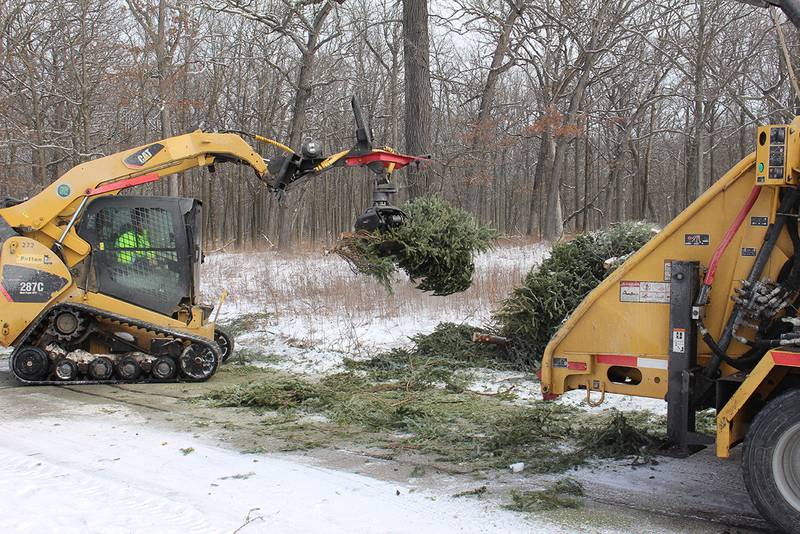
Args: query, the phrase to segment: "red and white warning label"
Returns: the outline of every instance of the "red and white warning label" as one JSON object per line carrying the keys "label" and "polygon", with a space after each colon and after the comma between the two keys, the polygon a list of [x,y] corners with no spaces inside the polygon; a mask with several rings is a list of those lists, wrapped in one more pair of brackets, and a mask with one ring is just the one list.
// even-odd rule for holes
{"label": "red and white warning label", "polygon": [[670,303],[670,284],[666,282],[638,281],[620,281],[620,302],[643,303]]}

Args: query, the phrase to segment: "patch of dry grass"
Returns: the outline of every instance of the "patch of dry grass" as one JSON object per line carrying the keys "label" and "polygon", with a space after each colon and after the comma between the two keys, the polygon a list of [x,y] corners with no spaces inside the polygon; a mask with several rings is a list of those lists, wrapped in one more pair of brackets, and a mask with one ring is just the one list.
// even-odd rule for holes
{"label": "patch of dry grass", "polygon": [[402,278],[394,285],[394,294],[389,294],[376,282],[369,277],[353,273],[345,262],[321,248],[292,253],[264,252],[244,252],[209,256],[204,268],[203,296],[207,302],[217,302],[224,288],[230,292],[227,302],[231,305],[245,306],[251,311],[267,312],[277,319],[299,317],[336,317],[355,328],[361,323],[374,319],[413,318],[423,316],[451,320],[479,322],[487,318],[490,311],[518,285],[533,265],[540,262],[548,249],[545,245],[518,240],[505,239],[493,250],[476,258],[476,269],[472,287],[466,291],[445,297],[432,296],[416,289],[407,279]]}

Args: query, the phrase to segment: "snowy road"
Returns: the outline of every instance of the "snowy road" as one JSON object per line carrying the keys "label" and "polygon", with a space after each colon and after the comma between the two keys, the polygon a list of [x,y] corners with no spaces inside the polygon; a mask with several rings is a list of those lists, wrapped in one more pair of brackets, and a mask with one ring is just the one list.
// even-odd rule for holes
{"label": "snowy road", "polygon": [[[589,466],[567,474],[583,483],[586,493],[582,507],[524,514],[504,510],[512,491],[540,490],[566,474],[540,475],[500,470],[479,474],[462,465],[445,469],[434,459],[407,452],[388,458],[350,442],[323,443],[288,454],[260,415],[252,410],[218,410],[190,400],[237,377],[217,375],[210,383],[194,384],[20,388],[9,376],[7,360],[0,359],[0,533],[195,533],[386,533],[491,532],[518,533],[692,533],[705,534],[767,532],[768,527],[753,508],[742,483],[737,460],[722,462],[708,450],[687,459],[659,458],[659,464],[632,469],[629,460]],[[363,355],[407,342],[407,336],[432,329],[441,319],[479,323],[498,297],[484,291],[448,299],[421,298],[416,292],[346,303],[360,313],[343,313],[344,297],[371,295],[370,291],[336,291],[360,282],[339,261],[290,259],[264,254],[211,259],[210,267],[218,266],[212,287],[238,289],[241,298],[225,306],[227,320],[247,311],[263,316],[238,337],[237,345],[253,354],[271,356],[262,364],[304,376],[320,376],[341,368],[344,356]],[[526,270],[518,266],[540,259],[542,250],[501,249],[477,262],[485,286],[503,294]],[[490,394],[513,382],[521,400],[538,394],[538,386],[519,373],[479,372],[471,389]],[[646,408],[663,414],[663,402],[610,396],[608,404],[623,410]],[[454,494],[481,487],[489,487],[484,498],[452,498]],[[582,394],[565,395],[564,403],[579,404]],[[258,448],[270,454],[242,454]],[[259,295],[270,302],[252,300]]]}
{"label": "snowy road", "polygon": [[244,524],[249,513],[252,521],[239,532],[478,532],[547,531],[546,525],[525,522],[519,515],[486,507],[480,503],[409,492],[406,487],[365,477],[263,456],[246,455],[204,444],[188,435],[151,430],[145,425],[109,425],[108,416],[73,420],[68,425],[53,418],[3,422],[0,447],[0,532],[118,533],[142,532],[181,533],[232,532]]}
{"label": "snowy road", "polygon": [[[257,418],[249,412],[225,412],[234,419],[180,400],[181,395],[191,395],[194,390],[152,386],[121,388],[90,386],[82,388],[15,387],[0,368],[0,533],[89,533],[214,532],[271,533],[319,532],[376,533],[480,532],[589,533],[753,532],[764,525],[753,513],[735,463],[719,464],[710,452],[685,460],[663,459],[658,466],[634,470],[622,463],[605,467],[588,467],[571,474],[583,482],[588,495],[585,506],[577,510],[558,510],[529,516],[502,509],[502,489],[541,487],[535,476],[498,473],[479,483],[469,476],[433,474],[423,479],[407,478],[412,466],[397,461],[378,461],[350,451],[321,449],[304,456],[241,453],[249,438],[241,435],[259,427]],[[488,483],[493,498],[453,498],[451,494]]]}

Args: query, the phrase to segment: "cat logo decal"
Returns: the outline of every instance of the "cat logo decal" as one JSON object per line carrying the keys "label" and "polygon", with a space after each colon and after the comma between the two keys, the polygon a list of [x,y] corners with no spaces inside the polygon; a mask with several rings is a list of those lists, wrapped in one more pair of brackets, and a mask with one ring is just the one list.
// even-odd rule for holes
{"label": "cat logo decal", "polygon": [[140,169],[151,159],[162,150],[164,149],[164,144],[156,143],[138,150],[124,159],[124,163],[128,168]]}

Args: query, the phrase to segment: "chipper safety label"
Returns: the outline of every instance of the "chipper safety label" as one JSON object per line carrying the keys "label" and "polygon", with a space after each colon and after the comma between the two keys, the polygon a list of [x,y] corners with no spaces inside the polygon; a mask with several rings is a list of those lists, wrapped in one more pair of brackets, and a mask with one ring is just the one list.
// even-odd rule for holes
{"label": "chipper safety label", "polygon": [[668,304],[670,301],[670,284],[666,282],[642,281],[620,281],[620,302],[643,303],[664,303]]}
{"label": "chipper safety label", "polygon": [[686,337],[686,330],[682,328],[674,328],[672,332],[672,351],[676,353],[685,353]]}

